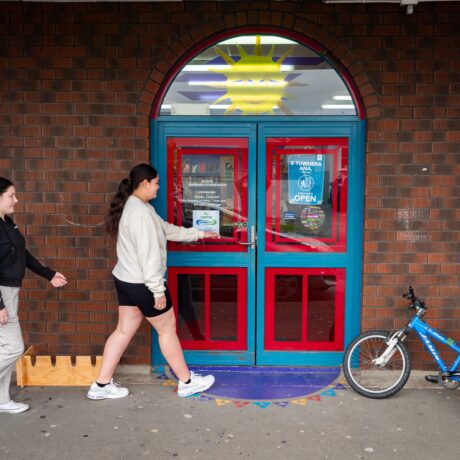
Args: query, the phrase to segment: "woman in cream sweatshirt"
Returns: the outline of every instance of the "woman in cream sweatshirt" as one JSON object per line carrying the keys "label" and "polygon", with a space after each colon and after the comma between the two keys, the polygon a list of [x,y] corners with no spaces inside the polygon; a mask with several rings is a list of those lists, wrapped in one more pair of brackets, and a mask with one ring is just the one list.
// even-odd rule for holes
{"label": "woman in cream sweatshirt", "polygon": [[148,164],[139,164],[130,171],[129,177],[121,181],[117,193],[112,200],[106,220],[108,234],[117,235],[117,254],[118,260],[113,272],[119,303],[119,320],[115,330],[108,339],[104,349],[102,366],[97,381],[92,384],[87,395],[90,399],[120,398],[129,395],[129,390],[113,382],[113,375],[118,362],[144,318],[157,330],[161,352],[179,380],[178,396],[186,396],[206,390],[214,383],[214,376],[201,376],[188,369],[176,331],[176,322],[171,297],[165,280],[167,245],[167,241],[195,241],[201,238],[220,238],[219,234],[212,232],[204,232],[194,228],[179,227],[168,223],[161,219],[149,202],[156,197],[159,187],[159,177],[156,170]]}

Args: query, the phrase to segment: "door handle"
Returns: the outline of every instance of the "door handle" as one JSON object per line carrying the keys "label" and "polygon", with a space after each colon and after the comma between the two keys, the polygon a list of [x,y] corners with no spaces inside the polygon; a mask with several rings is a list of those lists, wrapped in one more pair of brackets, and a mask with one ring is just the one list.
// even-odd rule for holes
{"label": "door handle", "polygon": [[249,242],[239,242],[240,245],[247,246],[251,246],[251,249],[255,249],[256,243],[256,236],[255,227],[254,225],[250,227],[249,238]]}

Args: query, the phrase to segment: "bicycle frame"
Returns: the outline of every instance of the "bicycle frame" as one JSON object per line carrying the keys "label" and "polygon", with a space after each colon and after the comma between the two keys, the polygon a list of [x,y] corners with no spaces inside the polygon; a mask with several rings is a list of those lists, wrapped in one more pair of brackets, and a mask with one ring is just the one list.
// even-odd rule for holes
{"label": "bicycle frame", "polygon": [[[407,328],[411,330],[415,330],[420,338],[423,342],[426,348],[438,365],[442,372],[448,372],[453,373],[458,371],[460,363],[460,346],[456,344],[454,340],[447,337],[437,330],[431,327],[417,316],[415,316],[408,324]],[[448,368],[440,356],[434,344],[430,339],[431,337],[444,344],[453,350],[458,353],[457,357],[450,368]],[[460,381],[460,376],[455,376],[453,375],[449,377],[451,380]]]}

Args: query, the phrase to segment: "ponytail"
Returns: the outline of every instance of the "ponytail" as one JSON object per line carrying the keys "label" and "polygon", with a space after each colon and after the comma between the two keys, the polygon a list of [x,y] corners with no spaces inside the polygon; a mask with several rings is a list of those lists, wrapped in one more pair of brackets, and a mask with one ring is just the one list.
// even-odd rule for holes
{"label": "ponytail", "polygon": [[139,164],[132,169],[129,174],[129,178],[123,179],[118,186],[118,190],[111,201],[109,209],[105,219],[106,229],[109,235],[115,236],[118,232],[119,222],[126,202],[129,197],[142,181],[146,180],[150,181],[158,176],[157,171],[151,165],[145,164]]}
{"label": "ponytail", "polygon": [[118,233],[118,227],[122,212],[125,204],[132,192],[131,183],[129,179],[125,178],[119,184],[117,193],[114,196],[110,204],[109,210],[107,214],[105,219],[106,229],[109,235],[113,236]]}

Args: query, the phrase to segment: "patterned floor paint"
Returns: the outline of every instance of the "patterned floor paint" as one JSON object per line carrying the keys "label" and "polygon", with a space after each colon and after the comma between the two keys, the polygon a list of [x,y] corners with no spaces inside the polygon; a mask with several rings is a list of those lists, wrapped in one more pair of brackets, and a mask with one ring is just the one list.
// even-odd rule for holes
{"label": "patterned floor paint", "polygon": [[[345,390],[344,381],[339,367],[247,367],[208,366],[203,367],[191,366],[191,369],[200,374],[212,374],[217,378],[213,387],[205,393],[194,395],[190,397],[202,402],[213,402],[219,406],[231,404],[239,408],[250,405],[254,405],[264,409],[272,405],[286,407],[291,404],[300,405],[306,405],[309,400],[319,402],[323,397],[335,397],[338,390]],[[166,365],[158,378],[167,380],[163,385],[177,389],[177,379]]]}

